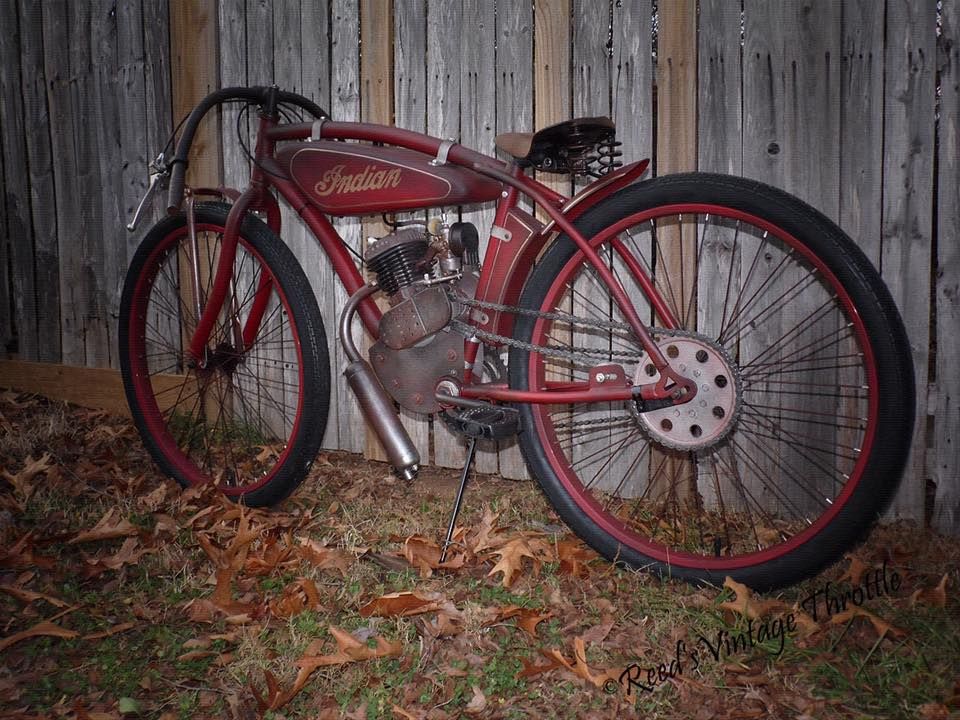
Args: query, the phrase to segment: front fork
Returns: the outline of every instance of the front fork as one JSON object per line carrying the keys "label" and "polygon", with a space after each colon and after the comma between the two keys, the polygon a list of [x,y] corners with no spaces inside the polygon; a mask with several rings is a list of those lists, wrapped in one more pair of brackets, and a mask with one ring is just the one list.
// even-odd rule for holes
{"label": "front fork", "polygon": [[[272,276],[262,267],[246,321],[241,325],[239,301],[233,269],[236,258],[240,227],[247,212],[260,209],[266,213],[269,227],[277,235],[281,229],[279,207],[274,196],[256,185],[252,185],[247,191],[238,196],[225,190],[189,190],[185,204],[190,250],[190,263],[189,274],[192,286],[197,324],[189,341],[188,356],[200,368],[205,367],[207,360],[207,348],[211,334],[229,293],[230,297],[229,318],[232,340],[236,351],[242,353],[250,349],[259,331],[273,287]],[[235,200],[229,214],[216,259],[217,266],[205,299],[202,293],[199,242],[197,237],[195,213],[195,198],[198,194],[228,196]]]}

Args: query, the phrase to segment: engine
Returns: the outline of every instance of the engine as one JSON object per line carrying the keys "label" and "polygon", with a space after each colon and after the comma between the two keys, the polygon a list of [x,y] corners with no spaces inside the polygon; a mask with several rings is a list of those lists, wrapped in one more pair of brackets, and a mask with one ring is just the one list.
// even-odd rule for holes
{"label": "engine", "polygon": [[415,412],[430,413],[440,409],[433,396],[437,379],[447,377],[455,380],[462,377],[463,337],[448,328],[451,319],[466,314],[466,307],[450,300],[452,296],[474,297],[479,274],[478,233],[471,223],[455,223],[448,226],[437,219],[427,224],[403,227],[384,237],[370,241],[366,260],[368,268],[376,274],[378,285],[385,294],[390,306],[383,314],[379,328],[379,340],[370,349],[371,364],[383,386],[400,405]]}

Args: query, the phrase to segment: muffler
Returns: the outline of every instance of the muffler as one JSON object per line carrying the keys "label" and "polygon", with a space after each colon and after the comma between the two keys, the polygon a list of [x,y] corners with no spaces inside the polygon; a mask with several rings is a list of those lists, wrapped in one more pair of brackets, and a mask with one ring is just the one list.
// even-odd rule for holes
{"label": "muffler", "polygon": [[377,284],[367,284],[350,297],[342,312],[340,319],[340,331],[341,343],[350,362],[344,371],[347,381],[359,402],[365,418],[371,424],[386,452],[389,461],[397,475],[408,480],[415,478],[419,469],[419,454],[401,422],[392,400],[380,383],[368,362],[363,358],[353,342],[351,330],[352,318],[361,302],[378,290]]}

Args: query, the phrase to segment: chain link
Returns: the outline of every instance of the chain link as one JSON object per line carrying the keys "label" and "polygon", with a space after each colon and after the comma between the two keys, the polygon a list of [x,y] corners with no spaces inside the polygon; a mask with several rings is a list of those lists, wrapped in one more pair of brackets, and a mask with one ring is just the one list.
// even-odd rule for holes
{"label": "chain link", "polygon": [[[633,352],[608,351],[597,349],[581,348],[577,352],[529,343],[480,329],[467,323],[457,320],[452,320],[450,325],[455,331],[468,338],[475,337],[485,342],[492,342],[551,357],[558,357],[586,364],[593,364],[596,358],[625,361],[636,361],[643,356],[643,351]],[[559,312],[543,312],[502,304],[466,298],[449,292],[450,301],[467,307],[484,309],[550,320],[558,320],[573,325],[599,329],[624,330],[632,334],[632,329],[628,324],[614,321],[594,320],[586,320],[567,313]]]}

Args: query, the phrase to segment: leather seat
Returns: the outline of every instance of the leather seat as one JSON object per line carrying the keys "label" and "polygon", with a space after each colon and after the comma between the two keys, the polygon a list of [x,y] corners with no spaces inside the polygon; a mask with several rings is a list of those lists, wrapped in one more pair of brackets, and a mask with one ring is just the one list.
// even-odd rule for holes
{"label": "leather seat", "polygon": [[569,161],[575,159],[575,155],[591,151],[600,143],[612,140],[615,134],[615,125],[609,117],[578,118],[566,121],[541,129],[534,133],[505,133],[495,136],[495,145],[515,159],[519,164],[557,172],[570,172]]}

